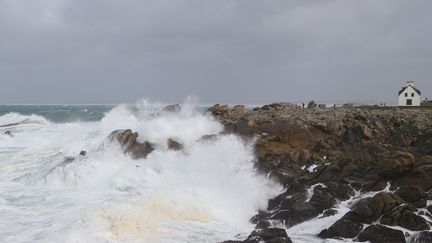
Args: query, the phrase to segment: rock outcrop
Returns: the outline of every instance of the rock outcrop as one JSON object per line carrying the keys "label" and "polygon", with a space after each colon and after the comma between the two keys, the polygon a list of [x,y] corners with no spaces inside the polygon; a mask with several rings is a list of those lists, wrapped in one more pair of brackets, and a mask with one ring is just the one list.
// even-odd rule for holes
{"label": "rock outcrop", "polygon": [[108,140],[112,142],[118,142],[122,147],[123,153],[130,155],[133,159],[137,159],[146,158],[148,154],[150,154],[154,149],[153,145],[147,141],[143,142],[137,141],[138,133],[128,129],[126,130],[117,130],[113,132],[108,136]]}
{"label": "rock outcrop", "polygon": [[[277,103],[237,113],[227,105],[217,105],[208,109],[225,127],[225,132],[237,134],[246,138],[258,138],[255,146],[256,168],[284,185],[286,189],[281,195],[269,201],[267,210],[261,212],[252,218],[252,222],[262,227],[269,226],[268,221],[280,221],[289,227],[317,217],[324,217],[334,214],[336,203],[358,196],[358,201],[351,206],[351,210],[327,228],[322,230],[318,237],[327,238],[349,238],[374,242],[405,242],[405,234],[390,227],[397,227],[407,230],[406,235],[429,230],[432,222],[432,212],[427,212],[426,203],[432,196],[432,117],[429,110],[400,110],[396,108],[384,108],[368,107],[358,108],[347,106],[343,108],[324,108],[311,104],[309,109],[303,109],[283,103]],[[373,193],[374,196],[365,197],[366,193]]]}

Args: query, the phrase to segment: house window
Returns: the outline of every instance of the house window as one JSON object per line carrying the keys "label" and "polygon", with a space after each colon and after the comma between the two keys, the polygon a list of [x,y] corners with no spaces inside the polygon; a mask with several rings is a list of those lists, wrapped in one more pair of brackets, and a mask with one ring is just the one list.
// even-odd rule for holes
{"label": "house window", "polygon": [[406,101],[406,105],[409,106],[413,105],[412,104],[412,99],[407,99]]}
{"label": "house window", "polygon": [[414,93],[411,93],[411,97],[414,97]]}
{"label": "house window", "polygon": [[405,93],[405,97],[408,97],[408,93]]}

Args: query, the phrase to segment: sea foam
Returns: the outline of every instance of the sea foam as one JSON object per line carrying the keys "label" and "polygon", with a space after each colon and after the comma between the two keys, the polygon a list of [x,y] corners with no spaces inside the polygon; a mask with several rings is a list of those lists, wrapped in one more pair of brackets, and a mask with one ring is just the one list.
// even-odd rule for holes
{"label": "sea foam", "polygon": [[[47,121],[25,126],[13,126],[15,137],[0,139],[0,165],[2,173],[0,180],[0,212],[2,224],[7,226],[0,229],[0,234],[6,242],[150,242],[216,242],[233,238],[238,234],[245,236],[255,227],[248,221],[258,210],[267,207],[267,200],[277,195],[283,188],[256,172],[254,165],[253,144],[246,142],[234,135],[222,135],[223,127],[210,116],[197,111],[192,104],[184,105],[181,113],[164,112],[157,108],[148,108],[153,104],[143,101],[133,106],[127,105],[118,106],[107,113],[101,121],[95,122],[52,123]],[[146,159],[134,160],[122,153],[117,144],[106,143],[105,139],[112,130],[128,128],[139,133],[139,140],[153,143],[156,149]],[[167,148],[167,138],[172,138],[184,144],[184,151],[172,151]],[[9,115],[0,119],[11,123],[24,119]],[[69,164],[62,164],[65,156],[74,156],[76,160]],[[212,134],[219,136],[214,140],[201,140],[202,136]],[[79,150],[87,150],[87,156],[78,156]]]}

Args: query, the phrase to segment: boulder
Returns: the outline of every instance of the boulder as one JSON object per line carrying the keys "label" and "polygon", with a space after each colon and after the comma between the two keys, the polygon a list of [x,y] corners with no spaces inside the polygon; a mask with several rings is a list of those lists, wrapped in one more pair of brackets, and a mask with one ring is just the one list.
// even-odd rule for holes
{"label": "boulder", "polygon": [[270,228],[266,229],[258,229],[253,231],[247,239],[246,242],[254,242],[281,243],[292,243],[285,230],[280,228]]}
{"label": "boulder", "polygon": [[380,223],[391,226],[399,226],[407,229],[413,231],[421,231],[430,229],[428,222],[422,217],[416,214],[415,215],[416,208],[410,205],[403,205],[396,208],[390,212],[386,214],[381,218]]}
{"label": "boulder", "polygon": [[83,150],[81,151],[80,151],[79,155],[82,156],[86,156],[87,154],[87,152]]}
{"label": "boulder", "polygon": [[409,186],[407,187],[400,187],[395,193],[395,195],[399,196],[401,199],[408,203],[412,203],[414,205],[419,208],[424,207],[426,207],[427,201],[427,194],[423,191],[420,189],[416,187]]}
{"label": "boulder", "polygon": [[280,228],[270,228],[266,229],[257,229],[252,232],[246,240],[242,241],[225,241],[222,243],[292,243],[291,239],[288,236],[285,230]]}
{"label": "boulder", "polygon": [[381,215],[388,212],[401,203],[391,195],[385,192],[377,193],[373,198],[366,198],[359,201],[354,205],[353,209],[342,217],[352,221],[361,223],[370,224],[374,222],[379,219]]}
{"label": "boulder", "polygon": [[361,232],[359,236],[358,235],[358,240],[362,242],[368,241],[372,243],[406,243],[405,237],[402,231],[393,229],[380,225],[371,225]]}
{"label": "boulder", "polygon": [[332,208],[336,201],[330,193],[325,190],[327,189],[320,186],[316,186],[313,191],[312,196],[308,199],[305,192],[300,192],[290,197],[283,197],[278,201],[277,199],[270,202],[269,205],[271,204],[279,210],[271,216],[271,219],[276,220],[282,220],[288,226],[292,226],[318,216],[326,210]]}
{"label": "boulder", "polygon": [[322,230],[319,234],[318,236],[325,239],[330,238],[353,238],[357,236],[361,231],[363,228],[363,224],[361,223],[355,222],[348,219],[340,219],[327,229]]}
{"label": "boulder", "polygon": [[393,158],[385,159],[382,161],[378,162],[378,169],[380,174],[385,178],[392,178],[398,176],[399,176],[413,168],[415,158],[411,153],[403,151],[400,151],[395,153],[392,157]]}
{"label": "boulder", "polygon": [[112,142],[118,142],[122,147],[123,153],[130,155],[133,159],[137,159],[146,158],[148,154],[150,154],[154,149],[152,144],[146,141],[142,143],[137,141],[138,133],[134,132],[129,129],[125,130],[117,130],[113,132],[108,136],[108,140]]}

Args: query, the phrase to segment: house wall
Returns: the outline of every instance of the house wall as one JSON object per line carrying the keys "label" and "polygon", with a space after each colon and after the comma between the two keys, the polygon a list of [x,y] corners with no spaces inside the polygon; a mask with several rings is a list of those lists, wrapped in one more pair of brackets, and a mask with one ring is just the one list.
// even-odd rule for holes
{"label": "house wall", "polygon": [[[421,100],[421,96],[411,87],[413,86],[408,86],[405,90],[404,92],[399,95],[399,103],[398,101],[399,106],[407,106],[406,104],[408,99],[411,99],[412,101],[412,105],[410,106],[420,106]],[[408,97],[405,97],[405,93],[408,93]],[[414,97],[411,96],[412,93],[414,93]]]}

